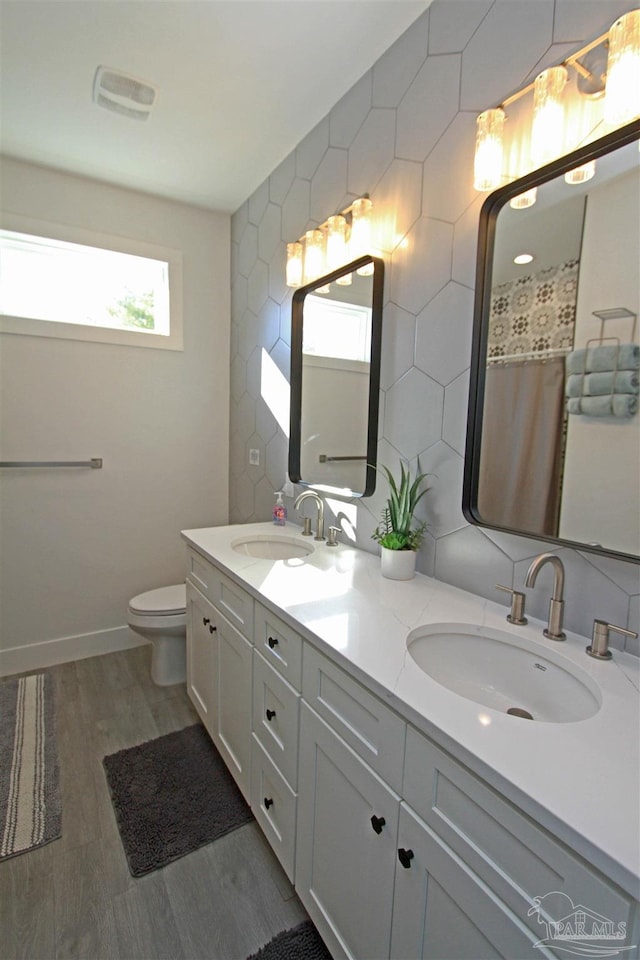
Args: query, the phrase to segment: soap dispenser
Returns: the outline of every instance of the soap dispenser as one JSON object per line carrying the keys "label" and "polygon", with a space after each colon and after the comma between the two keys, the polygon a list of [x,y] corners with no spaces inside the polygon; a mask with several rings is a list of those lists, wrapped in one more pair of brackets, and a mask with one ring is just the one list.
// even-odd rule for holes
{"label": "soap dispenser", "polygon": [[276,525],[284,526],[287,518],[287,510],[282,499],[283,491],[276,491],[275,494],[277,498],[276,502],[274,505],[272,513],[273,523]]}

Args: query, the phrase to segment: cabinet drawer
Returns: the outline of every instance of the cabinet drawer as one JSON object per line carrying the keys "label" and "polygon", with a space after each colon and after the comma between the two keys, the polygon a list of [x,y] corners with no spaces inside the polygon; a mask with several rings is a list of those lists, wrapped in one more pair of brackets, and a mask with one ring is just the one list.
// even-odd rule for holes
{"label": "cabinet drawer", "polygon": [[303,657],[303,694],[305,699],[376,773],[393,789],[399,793],[402,785],[403,761],[406,723],[372,694],[309,644],[305,643]]}
{"label": "cabinet drawer", "polygon": [[301,687],[302,661],[302,641],[300,636],[290,627],[260,604],[256,604],[255,613],[255,644],[267,661],[276,670],[299,692]]}
{"label": "cabinet drawer", "polygon": [[243,589],[194,550],[188,548],[188,558],[187,577],[227,618],[248,640],[253,641],[254,629],[254,601]]}
{"label": "cabinet drawer", "polygon": [[[542,937],[544,929],[535,910],[528,916],[535,898],[540,898],[553,915],[553,900],[569,907],[563,916],[572,912],[563,894],[573,902],[617,924],[623,922],[631,932],[638,904],[633,899],[481,780],[460,765],[412,727],[408,727],[407,734],[403,798],[419,815],[500,897],[528,927]],[[554,896],[544,901],[547,894]]]}
{"label": "cabinet drawer", "polygon": [[299,715],[299,695],[264,659],[256,649],[254,655],[253,694],[253,732],[265,750],[294,791],[297,785],[298,731]]}
{"label": "cabinet drawer", "polygon": [[297,798],[262,747],[254,733],[252,747],[252,794],[251,801],[252,811],[283,867],[290,881],[294,883],[294,866]]}

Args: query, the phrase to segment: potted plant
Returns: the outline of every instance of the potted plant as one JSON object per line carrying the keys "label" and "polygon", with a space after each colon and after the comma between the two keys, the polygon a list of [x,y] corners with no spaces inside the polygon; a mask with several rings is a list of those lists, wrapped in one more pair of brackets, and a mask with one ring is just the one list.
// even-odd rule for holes
{"label": "potted plant", "polygon": [[410,469],[402,463],[399,481],[395,479],[388,467],[381,465],[389,486],[389,497],[382,513],[382,520],[371,536],[381,545],[381,570],[383,576],[392,579],[411,579],[415,574],[416,553],[421,544],[427,523],[414,521],[414,515],[417,504],[427,491],[426,487],[420,489],[427,474],[420,472],[419,465],[416,477],[412,478]]}

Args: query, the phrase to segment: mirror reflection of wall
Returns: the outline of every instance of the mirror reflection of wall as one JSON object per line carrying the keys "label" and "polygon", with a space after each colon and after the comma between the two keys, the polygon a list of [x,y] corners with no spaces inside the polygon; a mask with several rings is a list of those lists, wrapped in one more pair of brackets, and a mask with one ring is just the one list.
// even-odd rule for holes
{"label": "mirror reflection of wall", "polygon": [[[640,416],[637,412],[640,332],[634,318],[640,311],[639,250],[640,160],[637,143],[627,130],[625,144],[607,146],[596,160],[594,178],[579,185],[566,183],[564,173],[571,168],[571,158],[554,165],[552,176],[538,178],[536,204],[525,209],[513,209],[507,201],[517,195],[517,185],[497,192],[495,206],[483,215],[489,257],[479,267],[483,277],[482,312],[476,317],[477,382],[482,398],[480,435],[472,429],[464,507],[469,518],[488,526],[589,546],[634,558],[640,556]],[[614,360],[590,377],[591,363]]]}
{"label": "mirror reflection of wall", "polygon": [[373,277],[356,275],[349,286],[333,284],[329,292],[323,295],[315,294],[306,297],[304,307],[301,445],[300,468],[303,477],[313,476],[320,483],[360,492],[364,491],[366,482],[366,445],[371,343],[372,295]]}
{"label": "mirror reflection of wall", "polygon": [[346,268],[295,292],[293,304],[292,347],[292,412],[290,446],[290,476],[295,481],[347,496],[364,496],[373,493],[378,402],[383,261],[365,258],[359,270]]}

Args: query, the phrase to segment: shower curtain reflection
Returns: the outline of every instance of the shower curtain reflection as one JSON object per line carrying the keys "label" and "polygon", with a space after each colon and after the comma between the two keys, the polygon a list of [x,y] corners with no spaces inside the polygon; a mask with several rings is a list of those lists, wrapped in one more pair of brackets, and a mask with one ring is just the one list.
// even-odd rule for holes
{"label": "shower curtain reflection", "polygon": [[563,396],[564,378],[564,358],[558,357],[551,359],[488,364],[486,378],[483,414],[482,445],[478,491],[478,509],[485,522],[498,526],[534,532],[539,535],[558,536],[561,490],[564,406]]}

